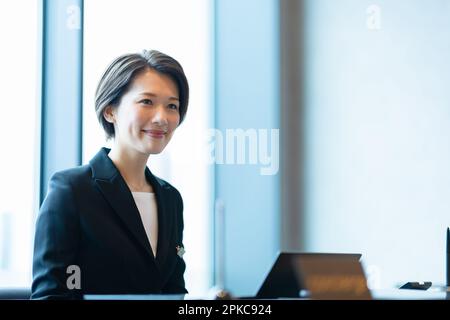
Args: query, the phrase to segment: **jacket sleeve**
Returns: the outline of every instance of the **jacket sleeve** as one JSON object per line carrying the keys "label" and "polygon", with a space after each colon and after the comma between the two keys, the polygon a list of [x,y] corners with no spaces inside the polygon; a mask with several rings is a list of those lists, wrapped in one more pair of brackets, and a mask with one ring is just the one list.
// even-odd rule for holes
{"label": "jacket sleeve", "polygon": [[69,182],[69,177],[63,173],[57,173],[50,178],[48,193],[40,209],[36,224],[34,244],[33,265],[32,299],[77,299],[81,298],[80,290],[75,289],[70,289],[68,285],[68,280],[74,273],[68,267],[72,265],[76,265],[76,257],[79,244],[80,232],[79,218],[77,216],[76,205],[74,198],[73,190]]}
{"label": "jacket sleeve", "polygon": [[[176,264],[174,270],[165,286],[164,286],[162,293],[167,294],[185,294],[189,292],[185,289],[184,273],[186,268],[186,264],[183,258],[176,255]],[[183,231],[184,227],[183,214],[183,203],[182,198],[178,191],[174,188],[176,201],[175,228],[177,245],[184,248],[183,241]]]}

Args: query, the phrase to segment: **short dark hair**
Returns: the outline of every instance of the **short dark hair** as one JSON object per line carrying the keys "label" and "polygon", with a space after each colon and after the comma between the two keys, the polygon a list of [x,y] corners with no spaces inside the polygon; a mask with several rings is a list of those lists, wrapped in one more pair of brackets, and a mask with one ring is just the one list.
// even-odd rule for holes
{"label": "short dark hair", "polygon": [[189,85],[183,69],[180,63],[173,58],[165,54],[155,50],[145,50],[141,53],[126,54],[117,58],[109,65],[99,81],[96,91],[95,98],[95,108],[97,117],[105,132],[108,139],[115,137],[114,125],[106,120],[103,114],[106,107],[111,106],[117,106],[131,83],[137,75],[146,70],[151,69],[168,76],[175,82],[178,88],[180,105],[179,108],[180,120],[179,125],[184,119],[187,111],[189,96]]}

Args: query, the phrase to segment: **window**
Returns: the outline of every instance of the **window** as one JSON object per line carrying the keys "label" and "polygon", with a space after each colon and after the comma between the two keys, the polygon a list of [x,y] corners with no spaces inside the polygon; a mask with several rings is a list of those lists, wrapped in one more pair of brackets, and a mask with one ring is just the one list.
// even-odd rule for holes
{"label": "window", "polygon": [[2,93],[2,117],[0,117],[0,145],[2,149],[0,160],[0,280],[0,287],[28,287],[31,282],[31,268],[34,221],[34,213],[37,209],[38,195],[39,142],[38,111],[38,79],[40,62],[38,49],[39,29],[38,24],[39,2],[35,0],[19,0],[0,3],[0,23],[1,37],[4,49],[0,52],[0,68],[2,72],[0,79],[0,86],[5,89]]}
{"label": "window", "polygon": [[161,155],[150,157],[149,166],[153,173],[174,185],[182,193],[184,204],[184,243],[186,250],[185,258],[187,266],[185,277],[187,288],[191,294],[203,294],[210,286],[210,257],[209,214],[212,210],[211,200],[210,166],[204,161],[207,141],[205,134],[209,126],[210,78],[210,16],[210,1],[204,0],[185,1],[181,0],[160,1],[156,0],[84,0],[84,72],[83,143],[83,162],[87,163],[102,146],[106,145],[103,131],[98,123],[94,109],[94,97],[96,86],[106,66],[116,57],[124,53],[139,52],[145,49],[155,49],[171,55],[181,63],[187,75],[191,89],[189,107],[185,121],[177,130],[171,142]]}

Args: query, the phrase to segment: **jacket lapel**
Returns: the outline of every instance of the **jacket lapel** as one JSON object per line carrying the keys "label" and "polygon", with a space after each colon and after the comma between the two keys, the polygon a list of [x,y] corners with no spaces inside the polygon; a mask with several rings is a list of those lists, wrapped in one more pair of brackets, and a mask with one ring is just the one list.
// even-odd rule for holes
{"label": "jacket lapel", "polygon": [[155,258],[145,231],[139,212],[132,195],[126,183],[113,163],[108,156],[110,150],[106,148],[102,148],[90,162],[93,173],[93,177],[105,198],[125,225],[132,235],[157,265],[161,269],[167,255],[168,249],[169,235],[167,230],[170,230],[171,218],[169,220],[165,211],[163,188],[147,167],[145,172],[147,180],[151,183],[156,195],[158,220],[158,242],[156,260]]}

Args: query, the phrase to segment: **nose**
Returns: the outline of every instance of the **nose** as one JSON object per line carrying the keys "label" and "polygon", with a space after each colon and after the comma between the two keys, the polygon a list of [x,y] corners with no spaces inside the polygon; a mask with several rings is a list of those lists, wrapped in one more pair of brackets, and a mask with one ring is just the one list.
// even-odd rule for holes
{"label": "nose", "polygon": [[154,113],[152,119],[152,123],[156,124],[160,126],[166,126],[168,123],[167,117],[166,110],[163,105],[160,104],[159,106],[158,104],[154,110]]}

